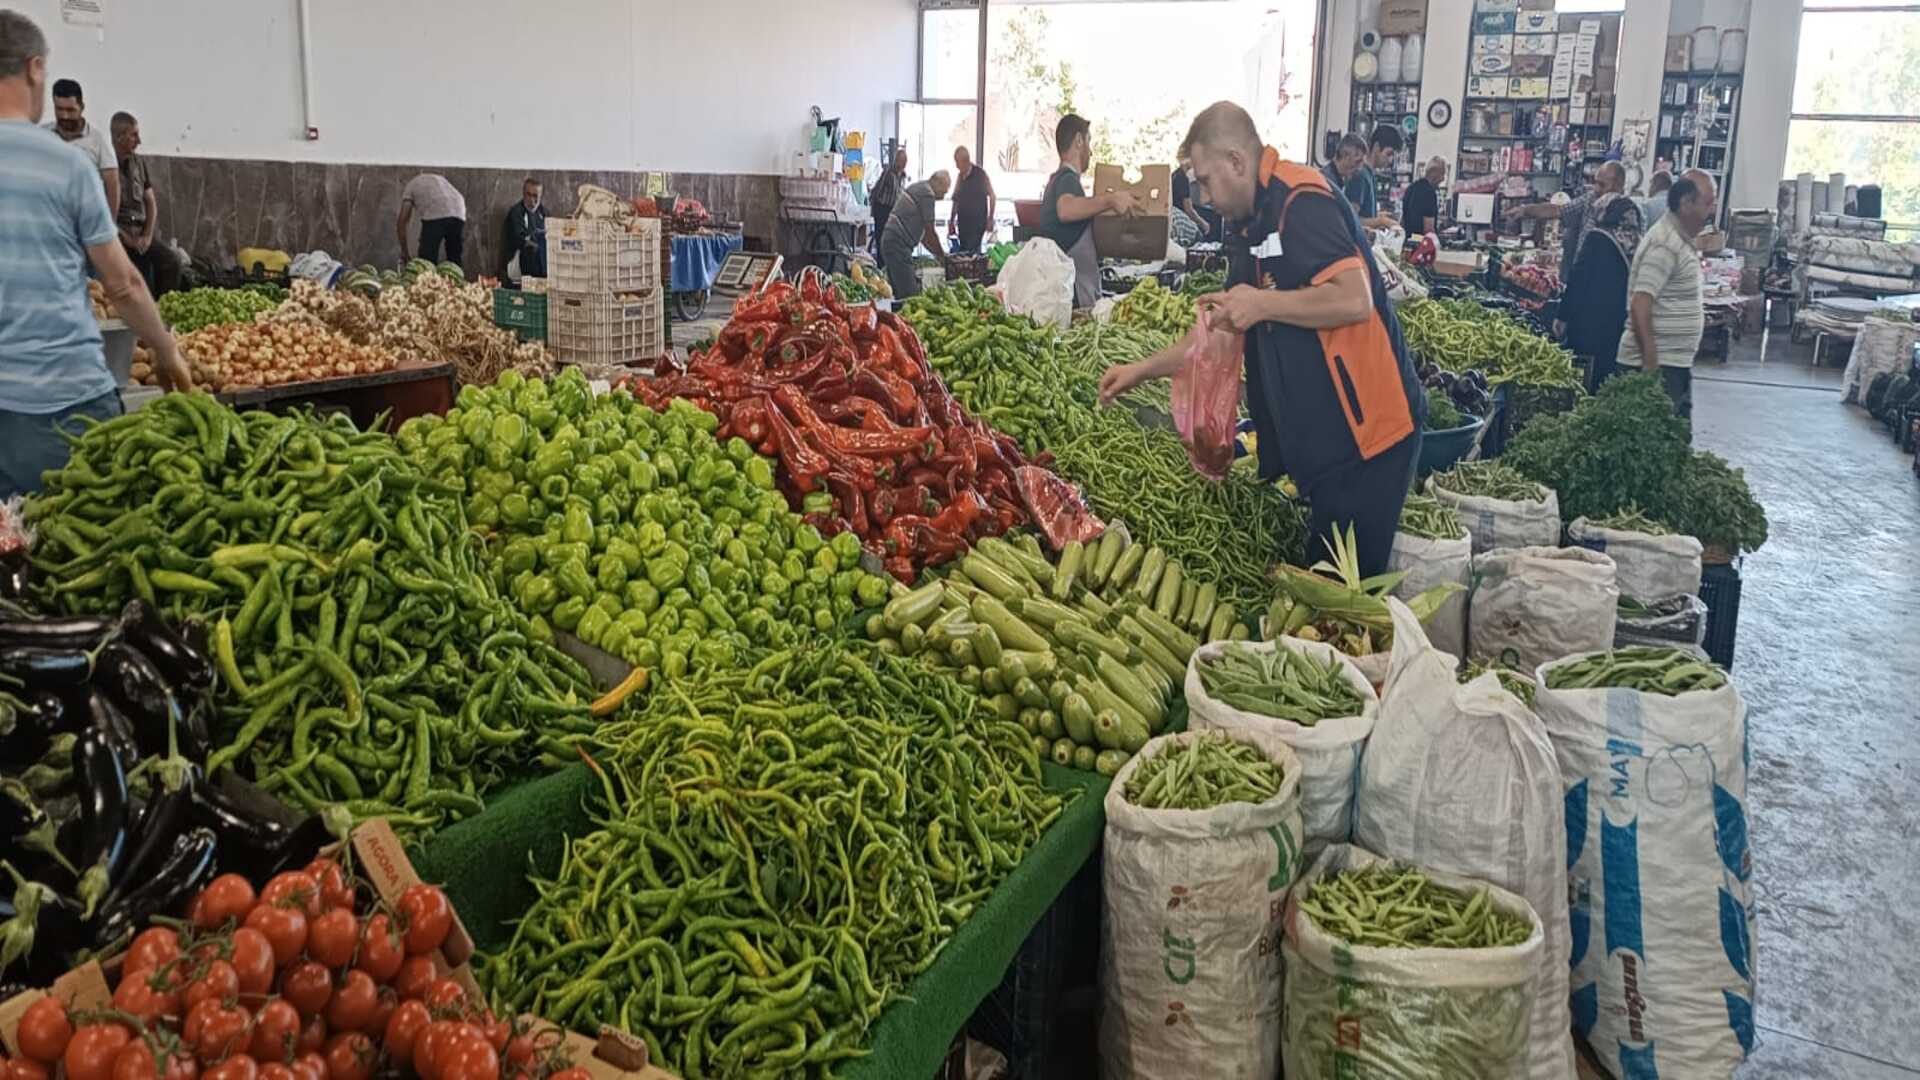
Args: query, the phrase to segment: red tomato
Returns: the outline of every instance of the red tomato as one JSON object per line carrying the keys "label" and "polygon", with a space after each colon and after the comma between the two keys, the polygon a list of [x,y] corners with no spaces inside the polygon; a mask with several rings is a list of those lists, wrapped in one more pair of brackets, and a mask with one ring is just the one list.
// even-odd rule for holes
{"label": "red tomato", "polygon": [[512,1024],[506,1020],[495,1020],[491,1011],[482,1014],[477,1023],[482,1035],[498,1054],[503,1052],[512,1036]]}
{"label": "red tomato", "polygon": [[156,978],[155,972],[148,968],[134,968],[129,966],[112,996],[113,1008],[138,1018],[147,1024],[152,1024],[157,1017],[178,1013],[180,1006],[179,995],[166,988],[166,980]]}
{"label": "red tomato", "polygon": [[407,954],[416,955],[432,952],[444,942],[452,926],[453,910],[443,891],[434,885],[417,884],[404,891],[397,905],[405,931],[405,946]]}
{"label": "red tomato", "polygon": [[325,1059],[318,1052],[304,1053],[291,1064],[290,1068],[297,1080],[328,1080],[328,1071]]}
{"label": "red tomato", "polygon": [[298,1034],[296,1050],[300,1056],[319,1056],[324,1049],[329,1033],[324,1016],[317,1014],[306,1018]]}
{"label": "red tomato", "polygon": [[347,1031],[335,1035],[329,1043],[325,1055],[329,1080],[368,1080],[377,1058],[377,1052],[371,1041],[364,1033],[357,1031]]}
{"label": "red tomato", "polygon": [[335,907],[311,922],[307,947],[308,955],[331,970],[344,967],[352,961],[357,941],[358,924],[349,909]]}
{"label": "red tomato", "polygon": [[49,1080],[49,1074],[45,1065],[25,1057],[17,1057],[10,1059],[0,1058],[0,1080]]}
{"label": "red tomato", "polygon": [[244,876],[234,873],[217,876],[200,894],[194,924],[204,929],[214,929],[230,921],[237,924],[255,904],[256,896],[253,887]]}
{"label": "red tomato", "polygon": [[216,1064],[234,1055],[244,1056],[249,1045],[253,1018],[246,1010],[236,1005],[204,1003],[193,1010],[200,1015],[200,1022],[189,1037],[195,1053],[204,1065]]}
{"label": "red tomato", "polygon": [[465,1010],[466,1006],[466,992],[460,983],[450,978],[443,977],[435,980],[430,986],[424,999],[429,1008],[437,1012],[443,1009]]}
{"label": "red tomato", "polygon": [[406,957],[390,985],[401,999],[423,999],[439,975],[431,956],[416,955]]}
{"label": "red tomato", "polygon": [[274,1062],[259,1066],[256,1080],[295,1080],[295,1074],[289,1066]]}
{"label": "red tomato", "polygon": [[418,1037],[414,1046],[414,1069],[426,1080],[438,1080],[440,1060],[451,1045],[472,1029],[467,1024],[451,1020],[434,1020]]}
{"label": "red tomato", "polygon": [[400,1003],[389,1018],[383,1030],[383,1045],[390,1058],[397,1062],[405,1063],[413,1060],[415,1047],[421,1034],[432,1021],[430,1013],[423,1002],[416,1000],[408,1000]]}
{"label": "red tomato", "polygon": [[403,938],[393,927],[391,917],[383,912],[368,917],[363,926],[355,967],[371,975],[376,983],[385,984],[394,978],[405,958]]}
{"label": "red tomato", "polygon": [[364,1029],[372,1037],[377,1039],[383,1035],[387,1023],[399,1004],[399,999],[390,987],[380,987],[373,1015]]}
{"label": "red tomato", "polygon": [[329,908],[344,908],[350,910],[354,907],[354,896],[352,887],[339,863],[324,857],[314,861],[305,868],[305,872],[313,876],[320,885],[324,904]]}
{"label": "red tomato", "polygon": [[249,1053],[261,1063],[283,1063],[293,1060],[299,1040],[303,1022],[298,1009],[284,998],[276,998],[261,1004],[255,1015]]}
{"label": "red tomato", "polygon": [[153,1047],[144,1039],[133,1039],[115,1055],[112,1080],[195,1080],[199,1072],[198,1066],[191,1054],[178,1046],[164,1052],[164,1061],[156,1062]]}
{"label": "red tomato", "polygon": [[23,1056],[44,1065],[52,1065],[60,1061],[75,1033],[64,1004],[50,994],[36,1001],[22,1014],[15,1042]]}
{"label": "red tomato", "polygon": [[324,1010],[333,992],[332,976],[324,966],[313,960],[297,961],[281,978],[281,994],[304,1015],[314,1015]]}
{"label": "red tomato", "polygon": [[325,1015],[329,1029],[336,1032],[359,1031],[366,1029],[373,1019],[378,1003],[378,987],[366,972],[357,969],[347,972],[326,1008]]}
{"label": "red tomato", "polygon": [[286,871],[274,876],[260,892],[260,905],[298,910],[308,919],[317,918],[327,907],[319,880],[313,874],[303,871]]}
{"label": "red tomato", "polygon": [[120,1050],[131,1041],[131,1033],[127,1027],[117,1023],[98,1023],[85,1025],[76,1030],[67,1045],[61,1059],[68,1080],[111,1080],[115,1059]]}
{"label": "red tomato", "polygon": [[500,1060],[497,1052],[484,1036],[466,1036],[455,1041],[441,1053],[438,1063],[440,1080],[500,1080]]}
{"label": "red tomato", "polygon": [[177,932],[170,927],[156,926],[143,931],[132,940],[123,963],[124,969],[156,969],[181,955]]}
{"label": "red tomato", "polygon": [[235,999],[239,991],[238,975],[233,965],[225,960],[212,960],[206,967],[203,973],[186,987],[181,998],[182,1006],[190,1010],[202,1001],[228,1002]]}
{"label": "red tomato", "polygon": [[278,965],[284,966],[292,961],[306,948],[309,932],[309,923],[304,911],[298,906],[276,906],[264,901],[249,912],[243,926],[259,933],[267,939],[271,947],[273,960]]}
{"label": "red tomato", "polygon": [[259,995],[267,993],[271,986],[276,964],[274,948],[267,936],[258,930],[243,926],[232,931],[230,962],[235,973],[240,994]]}
{"label": "red tomato", "polygon": [[256,1061],[243,1053],[228,1058],[215,1066],[202,1072],[200,1080],[257,1080],[259,1070]]}

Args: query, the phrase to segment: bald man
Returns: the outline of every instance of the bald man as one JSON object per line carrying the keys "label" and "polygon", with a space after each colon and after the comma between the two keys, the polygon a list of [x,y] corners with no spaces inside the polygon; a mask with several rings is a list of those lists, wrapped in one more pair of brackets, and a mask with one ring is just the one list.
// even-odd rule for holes
{"label": "bald man", "polygon": [[1691,420],[1691,369],[1704,329],[1701,265],[1695,237],[1716,218],[1717,194],[1713,177],[1694,169],[1681,175],[1667,191],[1668,210],[1644,236],[1634,256],[1628,282],[1630,334],[1622,341],[1618,363],[1629,370],[1636,365],[1648,372],[1658,371],[1679,416]]}
{"label": "bald man", "polygon": [[1445,183],[1448,166],[1444,158],[1435,155],[1427,164],[1422,177],[1409,185],[1402,199],[1401,224],[1408,237],[1418,237],[1436,231],[1439,219],[1439,187]]}
{"label": "bald man", "polygon": [[972,162],[968,148],[958,146],[953,153],[956,179],[953,194],[953,211],[950,221],[950,233],[957,236],[957,254],[976,254],[980,252],[983,238],[991,231],[996,201],[996,196],[990,179],[984,170]]}

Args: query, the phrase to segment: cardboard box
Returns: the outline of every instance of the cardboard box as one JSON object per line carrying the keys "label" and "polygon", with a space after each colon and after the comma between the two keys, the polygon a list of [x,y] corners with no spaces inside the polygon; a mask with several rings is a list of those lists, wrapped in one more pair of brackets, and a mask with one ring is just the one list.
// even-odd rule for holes
{"label": "cardboard box", "polygon": [[1515,59],[1507,54],[1476,54],[1472,59],[1471,73],[1477,76],[1504,75],[1512,73]]}
{"label": "cardboard box", "polygon": [[1479,11],[1474,14],[1471,30],[1474,35],[1490,34],[1510,34],[1514,32],[1516,17],[1514,10],[1505,11]]}
{"label": "cardboard box", "polygon": [[1475,57],[1484,55],[1507,56],[1513,55],[1515,48],[1515,36],[1508,34],[1485,34],[1472,37],[1472,52]]}
{"label": "cardboard box", "polygon": [[1134,217],[1104,215],[1094,218],[1094,238],[1096,250],[1101,258],[1153,261],[1165,259],[1170,235],[1170,190],[1171,168],[1167,165],[1150,165],[1141,170],[1140,180],[1127,181],[1125,170],[1119,165],[1099,164],[1093,168],[1093,196],[1125,190],[1133,194],[1139,209]]}
{"label": "cardboard box", "polygon": [[1383,35],[1402,35],[1421,32],[1425,30],[1427,14],[1427,0],[1384,0],[1380,3],[1379,28]]}
{"label": "cardboard box", "polygon": [[1516,33],[1552,33],[1558,29],[1558,14],[1551,11],[1524,11],[1517,14],[1516,25]]}
{"label": "cardboard box", "polygon": [[1475,76],[1469,77],[1468,96],[1479,98],[1504,98],[1508,96],[1509,79],[1503,75],[1483,76]]}
{"label": "cardboard box", "polygon": [[1555,54],[1556,38],[1554,34],[1515,34],[1513,50],[1515,55],[1536,55],[1550,58]]}

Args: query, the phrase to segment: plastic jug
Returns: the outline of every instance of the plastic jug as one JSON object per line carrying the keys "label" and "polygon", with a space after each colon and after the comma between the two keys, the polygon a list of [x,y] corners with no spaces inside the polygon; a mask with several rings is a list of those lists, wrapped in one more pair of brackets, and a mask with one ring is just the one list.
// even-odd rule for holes
{"label": "plastic jug", "polygon": [[1386,37],[1382,43],[1379,53],[1379,69],[1377,77],[1378,81],[1390,83],[1401,81],[1402,74],[1403,40],[1398,37]]}
{"label": "plastic jug", "polygon": [[1740,28],[1729,28],[1720,34],[1719,45],[1719,70],[1724,73],[1742,73],[1744,65],[1744,59],[1747,41],[1747,30]]}
{"label": "plastic jug", "polygon": [[1709,73],[1717,70],[1720,51],[1720,36],[1718,28],[1713,26],[1701,26],[1695,30],[1692,37],[1691,56],[1691,70],[1696,73]]}
{"label": "plastic jug", "polygon": [[1423,58],[1423,41],[1420,33],[1413,33],[1406,37],[1401,59],[1401,81],[1418,82],[1421,78]]}

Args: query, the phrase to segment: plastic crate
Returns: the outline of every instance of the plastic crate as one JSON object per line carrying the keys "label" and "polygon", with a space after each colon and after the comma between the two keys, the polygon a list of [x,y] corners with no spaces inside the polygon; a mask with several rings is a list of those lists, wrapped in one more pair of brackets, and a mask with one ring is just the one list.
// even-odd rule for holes
{"label": "plastic crate", "polygon": [[493,318],[496,326],[514,330],[522,341],[547,341],[547,295],[496,287],[493,292]]}
{"label": "plastic crate", "polygon": [[664,305],[658,289],[619,294],[554,292],[548,295],[548,345],[561,363],[624,364],[658,359],[664,351]]}
{"label": "plastic crate", "polygon": [[1682,595],[1658,606],[1654,613],[1632,616],[1623,611],[1618,616],[1615,635],[1615,647],[1634,645],[1672,645],[1700,649],[1704,643],[1709,612],[1704,601],[1698,597]]}
{"label": "plastic crate", "polygon": [[1732,668],[1742,585],[1741,576],[1736,566],[1729,564],[1714,564],[1703,567],[1702,584],[1698,595],[1707,607],[1706,632],[1702,644],[1709,658],[1724,668]]}
{"label": "plastic crate", "polygon": [[549,291],[557,293],[626,293],[659,288],[661,281],[661,228],[658,219],[635,219],[630,230],[610,220],[586,218],[552,218],[547,223]]}
{"label": "plastic crate", "polygon": [[1501,411],[1503,428],[1502,448],[1536,418],[1570,411],[1578,403],[1579,393],[1576,388],[1517,384],[1506,384],[1507,393]]}

